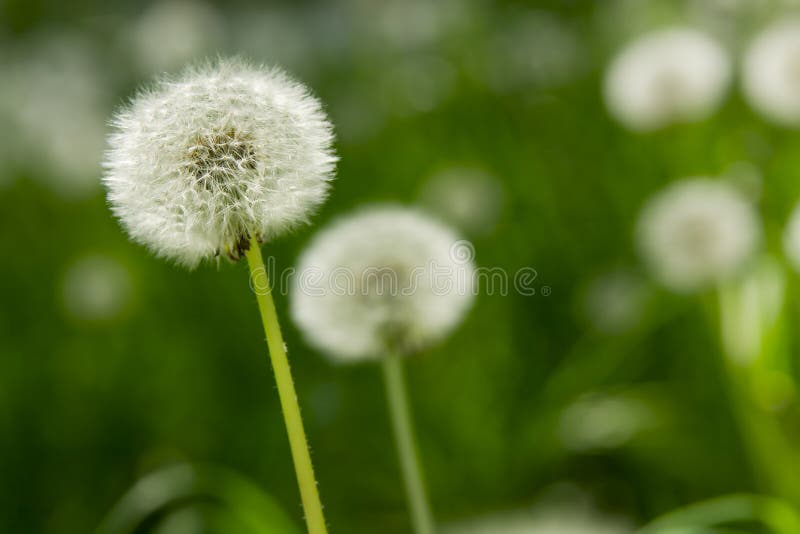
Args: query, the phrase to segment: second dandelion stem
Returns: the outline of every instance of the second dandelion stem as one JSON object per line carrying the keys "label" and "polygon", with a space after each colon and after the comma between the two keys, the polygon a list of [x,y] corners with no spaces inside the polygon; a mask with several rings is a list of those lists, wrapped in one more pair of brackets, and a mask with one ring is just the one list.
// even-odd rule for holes
{"label": "second dandelion stem", "polygon": [[280,401],[301,496],[307,526],[309,534],[326,534],[327,531],[308,446],[290,368],[266,271],[260,249],[260,245],[256,239],[251,239],[249,248],[246,252],[251,278],[251,285],[256,295],[268,344],[269,353],[277,385]]}
{"label": "second dandelion stem", "polygon": [[403,362],[399,356],[390,354],[383,359],[382,365],[387,401],[394,433],[413,526],[416,534],[432,534],[434,530],[434,524],[423,480],[420,462],[417,453],[406,390],[403,366]]}

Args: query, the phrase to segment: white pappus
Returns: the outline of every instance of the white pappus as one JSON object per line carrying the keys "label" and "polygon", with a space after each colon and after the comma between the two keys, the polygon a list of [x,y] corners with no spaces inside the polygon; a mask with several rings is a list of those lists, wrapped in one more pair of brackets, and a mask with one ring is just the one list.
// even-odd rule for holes
{"label": "white pappus", "polygon": [[319,101],[310,94],[308,89],[281,71],[254,66],[240,59],[221,60],[189,68],[176,78],[159,80],[152,88],[139,93],[128,106],[115,115],[104,166],[104,180],[112,209],[132,238],[148,247],[157,254],[193,268],[202,260],[222,253],[238,260],[252,237],[269,240],[304,222],[326,198],[335,169],[332,128]]}
{"label": "white pappus", "polygon": [[441,223],[416,210],[397,206],[378,206],[363,210],[335,222],[317,235],[299,259],[291,302],[291,314],[311,344],[341,361],[380,358],[390,352],[406,354],[417,351],[441,339],[459,324],[474,299],[474,271],[472,247]]}

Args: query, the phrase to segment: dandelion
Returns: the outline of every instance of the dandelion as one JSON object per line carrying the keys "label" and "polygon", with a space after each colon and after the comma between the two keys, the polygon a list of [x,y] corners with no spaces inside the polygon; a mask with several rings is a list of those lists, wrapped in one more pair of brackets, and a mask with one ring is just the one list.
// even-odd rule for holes
{"label": "dandelion", "polygon": [[[784,369],[773,374],[766,366],[778,363],[770,349],[781,308],[784,282],[781,270],[768,260],[757,261],[755,253],[761,238],[761,230],[755,209],[749,199],[730,183],[700,178],[674,184],[651,200],[642,213],[638,230],[639,244],[655,275],[665,286],[676,291],[687,292],[715,285],[719,312],[714,325],[719,328],[722,360],[719,367],[730,391],[730,409],[737,421],[740,433],[747,442],[750,462],[770,493],[789,497],[796,494],[796,484],[786,467],[793,453],[779,420],[763,406],[779,402],[787,390]],[[748,437],[756,435],[763,438],[752,442]],[[774,395],[763,395],[768,388]],[[759,390],[766,380],[768,385]]]}
{"label": "dandelion", "polygon": [[398,207],[375,207],[341,220],[319,233],[299,260],[291,313],[311,344],[329,354],[339,362],[383,357],[387,349],[405,355],[423,349],[447,335],[462,319],[473,299],[471,258],[455,258],[453,252],[462,242],[446,227],[415,210]]}
{"label": "dandelion", "polygon": [[[258,68],[239,60],[221,60],[189,70],[175,80],[163,80],[150,90],[142,92],[114,118],[115,131],[110,137],[104,179],[111,207],[133,239],[149,247],[156,254],[193,268],[203,259],[225,254],[234,261],[246,255],[253,281],[267,277],[259,245],[304,222],[326,197],[334,168],[331,127],[321,107],[306,88],[278,70]],[[256,290],[309,530],[313,533],[327,532],[288,361],[271,292]]]}
{"label": "dandelion", "polygon": [[473,278],[472,249],[445,226],[414,210],[398,207],[375,207],[341,220],[317,235],[299,261],[291,306],[292,315],[310,343],[328,354],[338,362],[381,358],[389,408],[414,526],[417,533],[430,533],[433,527],[414,443],[401,358],[419,351],[444,337],[461,322],[473,299]]}
{"label": "dandelion", "polygon": [[795,17],[781,20],[770,25],[754,38],[746,51],[743,62],[743,88],[745,95],[753,107],[772,121],[787,126],[800,126],[800,78],[797,73],[800,62],[800,18]]}
{"label": "dandelion", "polygon": [[707,117],[717,108],[726,92],[731,78],[731,62],[726,52],[713,38],[699,31],[687,28],[669,28],[645,35],[624,48],[611,63],[605,78],[605,100],[610,113],[625,126],[636,131],[653,130],[674,123],[692,122]]}
{"label": "dandelion", "polygon": [[301,85],[279,71],[253,67],[240,60],[222,60],[214,64],[189,69],[177,80],[162,80],[152,89],[139,94],[128,107],[116,115],[106,160],[104,181],[111,207],[133,239],[149,247],[156,254],[193,268],[203,259],[225,254],[236,260],[247,249],[250,239],[269,240],[306,221],[327,196],[335,161],[331,148],[333,134],[319,102]]}
{"label": "dandelion", "polygon": [[695,178],[673,184],[650,200],[640,214],[637,231],[638,244],[641,252],[656,278],[666,287],[678,292],[689,292],[729,278],[740,271],[753,254],[760,240],[761,232],[757,216],[753,206],[738,190],[725,182],[702,178]]}

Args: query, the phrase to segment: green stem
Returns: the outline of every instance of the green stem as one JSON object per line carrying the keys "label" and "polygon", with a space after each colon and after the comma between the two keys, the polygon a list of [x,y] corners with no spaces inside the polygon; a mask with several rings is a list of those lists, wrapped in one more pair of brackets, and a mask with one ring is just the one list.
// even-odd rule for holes
{"label": "green stem", "polygon": [[[795,504],[800,503],[800,487],[796,482],[797,459],[781,428],[775,414],[762,407],[754,395],[753,379],[763,357],[764,341],[761,326],[762,317],[751,309],[756,304],[743,302],[730,287],[718,290],[721,337],[724,351],[722,365],[727,386],[730,405],[752,467],[761,486],[761,490],[773,496],[784,498]],[[742,333],[752,330],[750,334]]]}
{"label": "green stem", "polygon": [[265,269],[259,243],[254,237],[246,253],[253,287],[257,298],[276,382],[303,506],[307,528],[310,534],[325,534],[327,530],[300,411],[284,343],[281,332],[269,282],[268,274]]}
{"label": "green stem", "polygon": [[387,402],[391,419],[412,521],[414,530],[418,534],[430,534],[434,532],[433,520],[423,480],[421,468],[417,453],[406,390],[403,366],[400,356],[390,354],[383,359],[382,366],[386,392]]}

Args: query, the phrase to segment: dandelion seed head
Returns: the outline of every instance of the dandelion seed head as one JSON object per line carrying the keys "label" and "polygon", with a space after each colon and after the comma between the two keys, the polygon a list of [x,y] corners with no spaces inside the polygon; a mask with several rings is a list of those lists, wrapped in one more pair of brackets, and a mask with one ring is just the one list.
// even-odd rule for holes
{"label": "dandelion seed head", "polygon": [[666,287],[677,292],[689,292],[730,277],[739,272],[752,256],[760,241],[761,231],[757,215],[750,201],[729,183],[703,178],[696,178],[675,183],[659,193],[647,203],[640,215],[637,230],[638,244],[642,255],[649,265],[655,277]]}
{"label": "dandelion seed head", "polygon": [[333,132],[320,104],[305,87],[278,70],[255,67],[240,60],[223,60],[189,69],[176,79],[163,79],[151,89],[141,93],[113,119],[114,133],[110,136],[103,177],[111,207],[133,239],[147,246],[156,253],[192,268],[205,258],[227,252],[235,257],[250,236],[269,240],[304,222],[326,198],[336,162],[332,149]]}
{"label": "dandelion seed head", "polygon": [[695,121],[705,118],[716,109],[726,92],[731,78],[731,62],[725,50],[711,37],[699,31],[688,28],[668,28],[644,35],[627,46],[615,57],[607,71],[604,88],[606,104],[611,114],[628,128],[638,131],[654,130],[669,124]]}
{"label": "dandelion seed head", "polygon": [[790,126],[800,126],[800,17],[794,17],[773,23],[756,36],[745,53],[742,72],[744,93],[752,106],[769,119],[779,124]]}
{"label": "dandelion seed head", "polygon": [[441,339],[460,323],[474,298],[473,283],[474,268],[471,256],[454,253],[454,247],[461,243],[451,230],[418,211],[402,207],[383,206],[366,209],[336,222],[316,236],[299,260],[291,306],[292,316],[310,343],[341,362],[380,357],[390,350],[404,354],[415,352]]}

